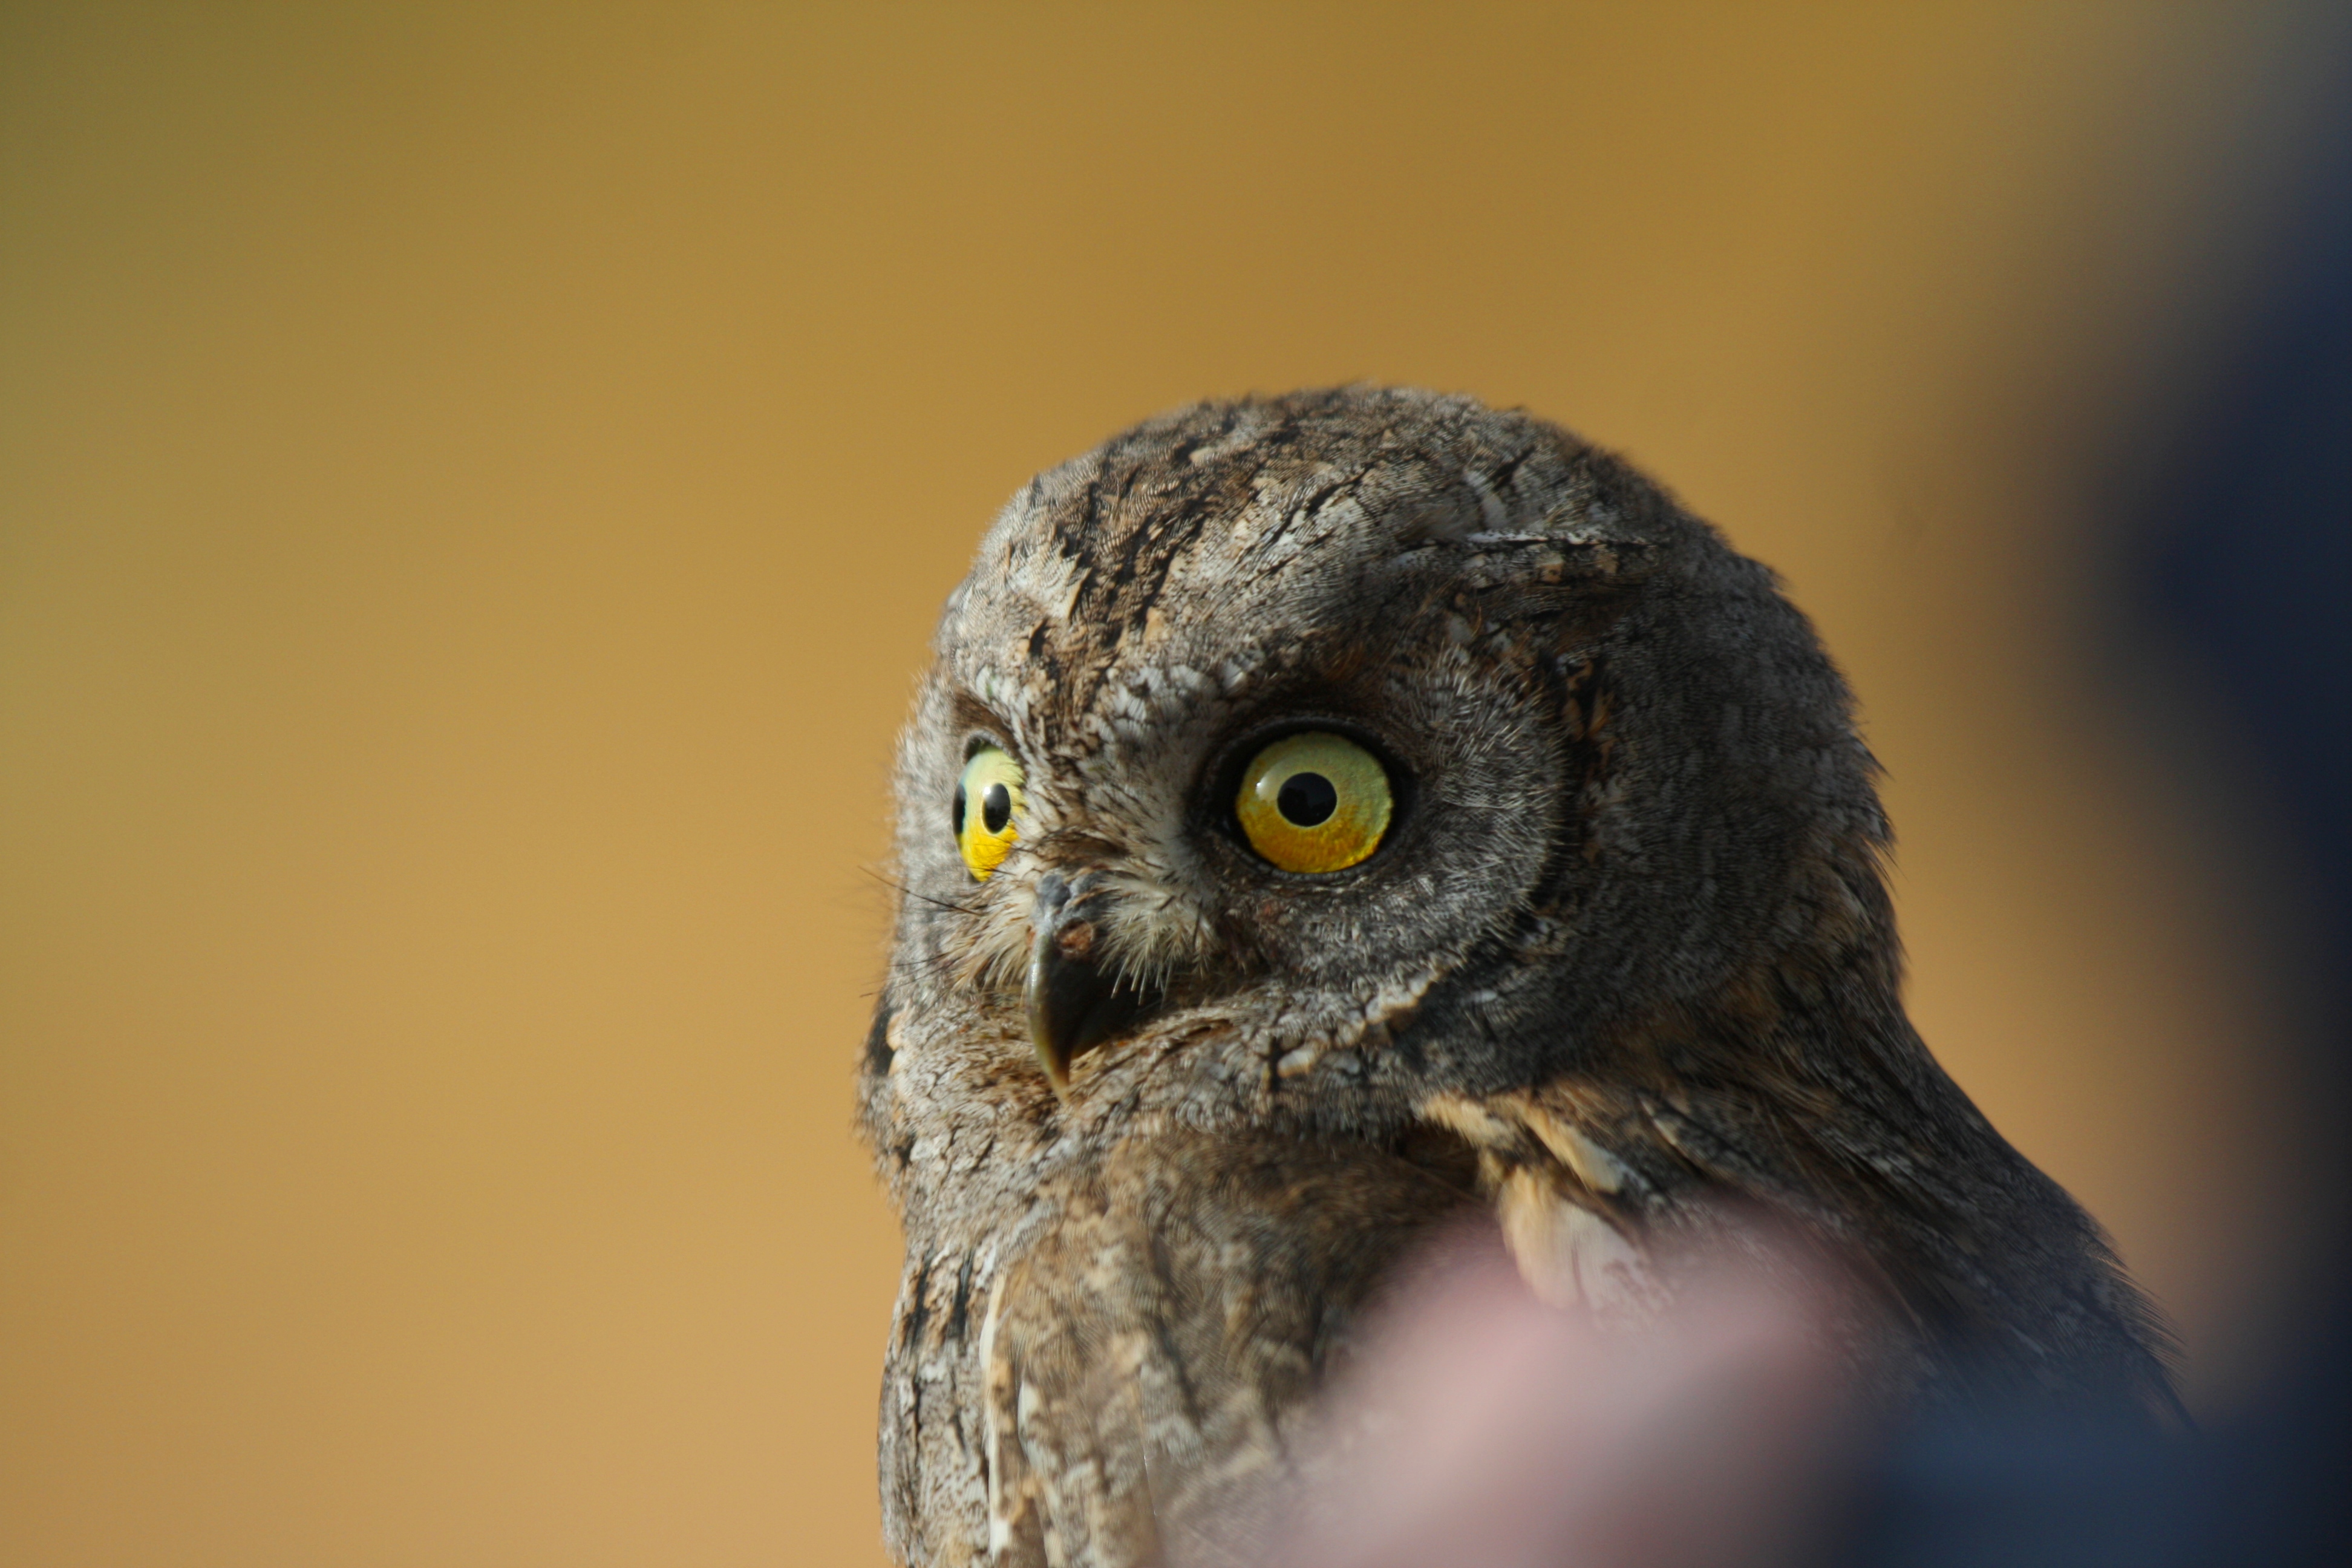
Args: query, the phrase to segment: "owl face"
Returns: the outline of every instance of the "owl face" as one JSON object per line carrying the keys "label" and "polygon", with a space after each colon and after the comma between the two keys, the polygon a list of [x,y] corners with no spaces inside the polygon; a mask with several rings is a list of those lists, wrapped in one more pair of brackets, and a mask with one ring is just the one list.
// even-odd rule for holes
{"label": "owl face", "polygon": [[[1568,757],[1551,720],[1546,670],[1507,629],[1481,629],[1428,585],[1427,563],[1401,559],[1367,572],[1360,541],[1328,530],[1248,583],[1233,534],[1196,541],[1184,567],[1237,585],[1234,594],[1182,595],[1130,640],[1073,611],[1075,566],[1049,537],[1006,541],[1020,567],[963,593],[941,645],[941,668],[905,762],[915,830],[901,849],[916,891],[956,909],[938,928],[939,957],[970,1007],[1020,1006],[1050,1079],[1118,1026],[1249,1021],[1278,1061],[1316,1033],[1377,1019],[1525,901],[1563,826]],[[1062,674],[1050,685],[1025,678],[1040,666]]]}
{"label": "owl face", "polygon": [[[1699,637],[1746,640],[1738,667],[1769,676],[1748,599],[1780,605],[1766,578],[1621,468],[1538,422],[1423,394],[1345,394],[1327,408],[1297,400],[1198,408],[1148,426],[1033,483],[1004,510],[949,605],[899,763],[901,914],[887,1041],[1004,1083],[1017,1071],[1071,1105],[1180,1083],[1187,1107],[1407,1103],[1433,1088],[1525,1076],[1592,1017],[1725,961],[1717,909],[1760,904],[1738,877],[1772,874],[1769,833],[1746,831],[1739,868],[1701,864],[1725,810],[1769,829],[1773,795],[1819,782],[1765,779],[1798,708],[1820,705],[1819,668],[1754,699],[1659,679],[1659,663],[1692,665],[1706,651],[1645,630],[1645,606],[1668,594]],[[1830,676],[1830,717],[1802,740],[1853,749]],[[1706,580],[1719,561],[1748,572],[1727,585]]]}

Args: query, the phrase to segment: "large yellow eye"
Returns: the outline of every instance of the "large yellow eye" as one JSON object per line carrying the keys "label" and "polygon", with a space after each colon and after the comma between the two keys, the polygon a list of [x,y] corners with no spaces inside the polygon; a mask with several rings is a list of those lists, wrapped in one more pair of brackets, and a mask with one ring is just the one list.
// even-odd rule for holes
{"label": "large yellow eye", "polygon": [[976,879],[985,880],[1004,858],[1018,835],[1016,819],[1023,804],[1023,773],[1018,763],[1005,752],[992,745],[974,752],[963,768],[954,795],[953,817],[959,847],[965,864]]}
{"label": "large yellow eye", "polygon": [[1382,763],[1362,747],[1333,732],[1310,731],[1289,735],[1268,745],[1254,758],[1244,773],[1235,805],[1238,819],[1253,847],[1267,860],[1285,870],[1311,873],[1337,871],[1361,862],[1378,847],[1391,821],[1393,799]]}

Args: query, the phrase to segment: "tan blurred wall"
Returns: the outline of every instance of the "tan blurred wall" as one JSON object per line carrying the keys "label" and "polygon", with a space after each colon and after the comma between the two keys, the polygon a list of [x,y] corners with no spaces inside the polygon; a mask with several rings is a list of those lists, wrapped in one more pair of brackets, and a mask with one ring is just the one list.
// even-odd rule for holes
{"label": "tan blurred wall", "polygon": [[8,6],[0,32],[0,1559],[19,1564],[875,1563],[871,1414],[898,1238],[848,1132],[850,1065],[880,961],[886,760],[936,608],[992,510],[1028,474],[1142,415],[1195,396],[1372,376],[1521,403],[1635,455],[1788,579],[1857,682],[1904,844],[1897,882],[1925,1034],[2000,1126],[2090,1204],[2186,1327],[2201,1390],[2227,1382],[2242,1302],[2264,1269],[2264,1085],[2174,807],[2071,672],[2066,614],[2076,522],[2048,486],[2051,416],[2103,392],[2078,366],[2164,317],[2189,172],[2210,174],[2247,46],[2229,9],[1969,4],[1927,6],[1076,8]]}

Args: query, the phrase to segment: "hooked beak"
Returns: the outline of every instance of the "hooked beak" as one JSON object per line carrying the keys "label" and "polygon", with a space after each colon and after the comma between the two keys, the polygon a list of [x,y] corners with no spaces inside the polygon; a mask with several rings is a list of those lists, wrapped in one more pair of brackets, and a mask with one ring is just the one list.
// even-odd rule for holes
{"label": "hooked beak", "polygon": [[1116,984],[1097,963],[1098,932],[1087,907],[1090,900],[1083,888],[1074,895],[1071,886],[1058,872],[1048,872],[1039,882],[1033,918],[1034,934],[1024,990],[1024,1001],[1029,1034],[1036,1057],[1057,1097],[1066,1098],[1069,1066],[1075,1058],[1131,1022],[1141,1010],[1143,999],[1130,987]]}

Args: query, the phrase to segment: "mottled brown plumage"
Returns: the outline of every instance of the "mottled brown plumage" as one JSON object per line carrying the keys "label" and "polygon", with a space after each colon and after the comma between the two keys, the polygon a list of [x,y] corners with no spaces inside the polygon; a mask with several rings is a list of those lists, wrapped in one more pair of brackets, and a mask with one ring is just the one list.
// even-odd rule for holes
{"label": "mottled brown plumage", "polygon": [[[895,953],[861,1077],[862,1118],[905,1223],[908,1260],[886,1362],[880,1472],[890,1548],[911,1564],[1245,1562],[1268,1487],[1296,1465],[1311,1393],[1414,1245],[1460,1210],[1490,1210],[1538,1289],[1601,1314],[1640,1316],[1673,1288],[1676,1253],[1722,1226],[1726,1199],[1769,1211],[1855,1264],[1876,1304],[1843,1327],[1858,1374],[1896,1398],[1948,1403],[2037,1397],[2084,1408],[2168,1402],[2158,1329],[2084,1213],[1998,1135],[1927,1055],[1899,1005],[1899,949],[1878,868],[1887,834],[1843,682],[1773,579],[1624,464],[1536,419],[1449,396],[1361,388],[1195,407],[1148,423],[1033,482],[1005,510],[949,605],[898,765],[900,901]],[[1307,726],[1360,738],[1396,780],[1396,816],[1377,853],[1343,871],[1285,873],[1255,855],[1233,819],[1235,770],[1269,736]],[[1003,747],[1026,777],[1017,842],[984,881],[960,858],[948,806],[974,745]]]}

